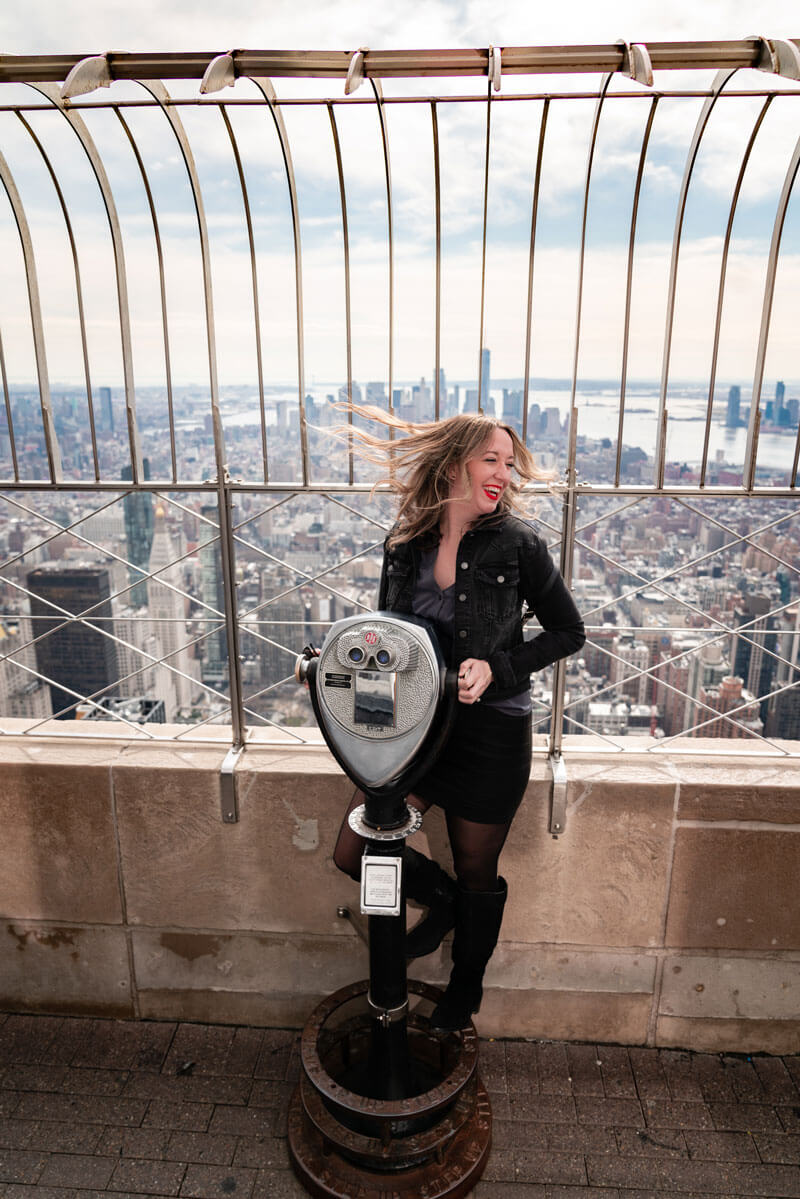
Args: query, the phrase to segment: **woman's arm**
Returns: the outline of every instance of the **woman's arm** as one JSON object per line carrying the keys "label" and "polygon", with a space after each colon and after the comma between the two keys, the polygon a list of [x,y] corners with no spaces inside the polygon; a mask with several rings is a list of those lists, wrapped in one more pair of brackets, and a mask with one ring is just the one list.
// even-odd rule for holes
{"label": "woman's arm", "polygon": [[531,673],[541,670],[558,660],[576,653],[586,641],[583,622],[572,597],[557,569],[550,579],[545,593],[531,604],[531,610],[542,627],[542,631],[534,638],[510,649],[493,654],[488,659],[494,680],[502,690],[517,684],[525,685]]}

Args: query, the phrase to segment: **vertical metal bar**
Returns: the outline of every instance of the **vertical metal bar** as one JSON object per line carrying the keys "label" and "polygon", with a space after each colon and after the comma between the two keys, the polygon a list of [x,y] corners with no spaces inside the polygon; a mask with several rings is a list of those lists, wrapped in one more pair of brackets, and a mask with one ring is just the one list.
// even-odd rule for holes
{"label": "vertical metal bar", "polygon": [[664,340],[657,424],[657,437],[655,461],[657,487],[662,489],[664,482],[667,424],[666,413],[672,333],[673,329],[678,265],[681,237],[689,186],[700,144],[711,114],[723,87],[736,73],[736,69],[723,69],[717,73],[711,87],[711,93],[705,101],[697,121],[687,157],[680,191],[673,237],[668,293],[666,323]]}
{"label": "vertical metal bar", "polygon": [[[342,218],[345,294],[345,314],[348,423],[352,427],[353,420],[352,405],[352,337],[349,236],[345,183],[340,142],[333,104],[328,102],[327,106],[331,127],[336,158]],[[348,439],[348,482],[352,486],[354,479],[354,460],[352,438]]]}
{"label": "vertical metal bar", "polygon": [[229,686],[231,702],[232,739],[234,748],[239,748],[244,743],[246,732],[239,638],[238,602],[236,584],[235,553],[232,512],[232,492],[227,468],[224,468],[217,480],[217,488],[220,535],[220,546],[226,620],[226,635],[229,663]]}
{"label": "vertical metal bar", "polygon": [[[387,197],[388,242],[389,260],[389,311],[388,324],[389,328],[388,385],[388,411],[393,413],[394,305],[394,249],[393,226],[393,205],[388,137],[383,100],[383,95],[380,81],[370,77],[370,83],[375,96],[381,132],[383,150]],[[390,428],[390,437],[395,431]]]}
{"label": "vertical metal bar", "polygon": [[[772,310],[779,252],[787,208],[800,163],[800,139],[798,139],[786,173],[775,216],[768,259],[753,385],[746,447],[743,479],[747,488],[752,488],[754,482],[757,457],[757,443],[761,392]],[[796,475],[796,454],[794,473]]]}
{"label": "vertical metal bar", "polygon": [[95,480],[99,482],[100,476],[91,382],[81,279],[77,249],[70,217],[64,196],[51,162],[39,138],[22,113],[17,111],[16,115],[32,139],[40,154],[54,186],[61,209],[71,249],[75,279],[79,324],[91,439]]}
{"label": "vertical metal bar", "polygon": [[253,77],[251,81],[263,94],[269,108],[278,136],[285,167],[290,198],[294,240],[297,337],[297,358],[300,440],[303,484],[307,486],[309,479],[309,465],[307,431],[305,409],[304,340],[301,237],[295,175],[288,136],[280,107],[275,103],[276,95],[270,79],[262,77]]}
{"label": "vertical metal bar", "polygon": [[19,474],[12,415],[6,365],[2,339],[2,335],[0,333],[0,374],[2,378],[3,392],[13,470],[15,482],[19,482]]}
{"label": "vertical metal bar", "polygon": [[[568,479],[562,511],[561,571],[567,586],[571,586],[574,558],[574,546],[577,509],[577,501],[574,466],[568,467]],[[566,661],[562,659],[555,663],[553,670],[553,695],[549,752],[551,758],[560,758],[562,751],[563,729],[563,720],[565,705]],[[574,456],[570,456],[570,463],[574,463]]]}
{"label": "vertical metal bar", "polygon": [[[438,115],[436,100],[431,100],[431,108],[434,174],[435,230],[435,375],[434,402],[434,416],[436,421],[440,420],[441,406],[440,384],[441,364],[441,193]],[[447,399],[445,394],[445,405]]]}
{"label": "vertical metal bar", "polygon": [[729,251],[734,218],[744,176],[755,140],[775,94],[771,93],[766,99],[760,111],[748,141],[740,166],[731,201],[724,240],[719,282],[708,396],[700,479],[700,486],[705,486],[711,426],[718,359],[722,313]]}
{"label": "vertical metal bar", "polygon": [[532,201],[527,300],[525,354],[523,385],[523,411],[522,440],[527,445],[531,349],[533,287],[535,248],[543,155],[546,130],[550,104],[550,98],[546,97],[543,104],[540,126]]}
{"label": "vertical metal bar", "polygon": [[659,97],[652,99],[641,148],[633,199],[628,252],[625,308],[618,425],[614,487],[619,487],[621,468],[621,456],[623,440],[624,412],[626,395],[632,292],[633,263],[639,202],[648,145]]}
{"label": "vertical metal bar", "polygon": [[172,476],[172,481],[177,483],[177,468],[171,362],[163,251],[157,214],[149,180],[141,154],[132,132],[119,109],[115,109],[116,114],[129,141],[139,169],[150,212],[155,242],[159,274],[160,299],[164,345],[165,367]]}
{"label": "vertical metal bar", "polygon": [[250,255],[255,331],[255,337],[261,428],[263,464],[263,482],[269,483],[268,466],[268,454],[262,358],[260,312],[259,301],[257,271],[252,220],[248,192],[242,163],[238,146],[225,105],[221,103],[219,110],[224,122],[230,141],[239,180],[247,229]]}
{"label": "vertical metal bar", "polygon": [[482,231],[480,307],[479,336],[478,383],[478,414],[483,413],[482,398],[485,301],[486,251],[487,237],[488,199],[492,100],[492,83],[490,75],[488,82],[486,106],[486,127],[484,173]]}
{"label": "vertical metal bar", "polygon": [[134,484],[143,479],[142,458],[136,412],[130,320],[124,250],[121,228],[109,180],[98,151],[86,125],[78,113],[72,110],[61,98],[59,85],[50,83],[30,83],[31,87],[47,97],[66,119],[76,135],[88,159],[98,184],[108,220],[114,254],[127,420],[132,476]]}
{"label": "vertical metal bar", "polygon": [[35,257],[31,235],[21,198],[6,160],[0,152],[0,179],[9,199],[17,227],[25,265],[27,287],[44,434],[50,482],[55,483],[62,481],[61,457],[53,418],[42,316]]}

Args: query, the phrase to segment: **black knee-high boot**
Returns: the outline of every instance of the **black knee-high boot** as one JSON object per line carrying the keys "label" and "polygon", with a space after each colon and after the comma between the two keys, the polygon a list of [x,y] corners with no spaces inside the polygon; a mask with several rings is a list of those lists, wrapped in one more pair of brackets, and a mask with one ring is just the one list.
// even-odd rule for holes
{"label": "black knee-high boot", "polygon": [[471,1015],[479,1009],[482,997],[482,983],[485,969],[497,943],[507,896],[507,885],[504,879],[498,877],[498,890],[490,892],[481,892],[459,889],[456,907],[456,919],[452,953],[453,967],[447,988],[431,1017],[431,1027],[448,1030],[461,1029],[469,1023]]}
{"label": "black knee-high boot", "polygon": [[432,953],[440,945],[445,935],[454,927],[456,919],[456,900],[458,889],[453,879],[433,861],[406,845],[404,852],[404,883],[406,895],[428,907],[428,914],[411,930],[406,939],[406,955],[410,960]]}

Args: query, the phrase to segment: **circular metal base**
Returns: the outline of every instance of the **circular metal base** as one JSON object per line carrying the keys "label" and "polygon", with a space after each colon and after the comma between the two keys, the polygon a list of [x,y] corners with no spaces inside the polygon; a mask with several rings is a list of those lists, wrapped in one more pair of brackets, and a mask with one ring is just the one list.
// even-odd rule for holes
{"label": "circular metal base", "polygon": [[388,830],[376,829],[366,823],[364,817],[367,805],[360,805],[351,812],[348,818],[349,827],[359,835],[369,840],[376,841],[394,841],[406,838],[416,832],[423,824],[423,815],[419,810],[409,805],[409,814],[408,821],[396,828]]}
{"label": "circular metal base", "polygon": [[491,1146],[491,1106],[477,1074],[477,1035],[472,1025],[457,1033],[445,1033],[430,1028],[430,1014],[443,993],[438,989],[411,979],[407,988],[416,1005],[408,1015],[408,1052],[412,1078],[419,1089],[406,1098],[388,1100],[371,1098],[370,1049],[370,1030],[375,1024],[370,1008],[368,980],[340,989],[317,1006],[305,1026],[301,1042],[302,1074],[289,1108],[288,1144],[292,1166],[305,1189],[322,1199],[406,1199],[441,1199],[465,1195],[480,1180]]}
{"label": "circular metal base", "polygon": [[430,1160],[418,1165],[388,1171],[369,1169],[343,1156],[311,1121],[305,1110],[299,1085],[291,1101],[288,1116],[288,1142],[293,1169],[306,1190],[322,1199],[387,1199],[418,1199],[422,1194],[427,1199],[455,1199],[468,1193],[478,1182],[486,1164],[491,1146],[491,1110],[486,1090],[479,1083],[475,1089],[475,1104],[471,1115]]}

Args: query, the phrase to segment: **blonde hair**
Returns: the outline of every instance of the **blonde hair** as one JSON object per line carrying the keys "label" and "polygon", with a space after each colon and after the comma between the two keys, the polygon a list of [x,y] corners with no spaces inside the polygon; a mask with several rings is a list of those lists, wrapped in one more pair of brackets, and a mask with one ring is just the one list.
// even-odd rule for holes
{"label": "blonde hair", "polygon": [[390,547],[437,528],[444,506],[452,500],[454,467],[460,483],[467,484],[466,463],[480,454],[496,429],[504,430],[511,438],[514,466],[520,481],[511,480],[498,501],[499,514],[515,511],[526,514],[519,500],[523,484],[536,481],[553,482],[557,473],[537,467],[531,453],[511,426],[498,419],[475,413],[463,413],[438,421],[413,424],[381,409],[354,404],[336,404],[339,410],[356,414],[404,435],[396,438],[380,437],[354,425],[340,426],[333,431],[338,437],[349,440],[360,458],[386,468],[386,474],[376,481],[375,487],[385,483],[399,499],[397,520],[388,540]]}

